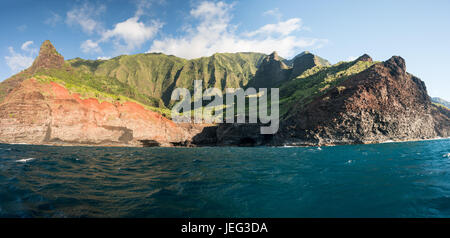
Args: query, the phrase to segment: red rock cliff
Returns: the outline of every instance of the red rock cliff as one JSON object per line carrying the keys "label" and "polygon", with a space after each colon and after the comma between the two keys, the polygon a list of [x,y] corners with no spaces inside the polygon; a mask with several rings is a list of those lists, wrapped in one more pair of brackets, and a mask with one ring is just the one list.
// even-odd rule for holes
{"label": "red rock cliff", "polygon": [[93,98],[82,99],[78,94],[69,92],[65,87],[54,82],[44,83],[31,76],[36,71],[43,68],[55,68],[70,67],[65,65],[64,58],[60,55],[49,41],[45,41],[41,47],[40,53],[30,68],[5,83],[8,87],[7,95],[2,101],[0,98],[0,143],[56,144],[61,145],[109,145],[132,146],[167,146],[184,144],[202,128],[194,126],[179,125],[157,113],[146,109],[141,105],[134,102],[101,102]]}

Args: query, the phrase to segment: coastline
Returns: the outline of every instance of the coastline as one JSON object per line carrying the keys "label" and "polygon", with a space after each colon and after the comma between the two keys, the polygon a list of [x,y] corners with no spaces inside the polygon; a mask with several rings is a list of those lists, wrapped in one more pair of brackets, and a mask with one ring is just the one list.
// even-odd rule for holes
{"label": "coastline", "polygon": [[351,145],[363,145],[386,144],[394,143],[417,142],[427,141],[444,140],[449,140],[450,137],[435,137],[437,138],[418,139],[396,140],[389,140],[380,142],[366,143],[345,143],[325,144],[317,145],[309,144],[311,145],[302,144],[298,144],[270,145],[247,146],[229,145],[194,145],[190,144],[186,146],[148,146],[137,146],[122,144],[88,144],[82,143],[78,144],[64,143],[31,143],[33,144],[25,143],[12,143],[4,142],[0,141],[0,144],[9,145],[16,145],[39,146],[45,146],[68,147],[85,147],[124,148],[190,148],[213,147],[263,147],[282,148],[286,148],[303,147],[307,148],[312,147],[329,147]]}

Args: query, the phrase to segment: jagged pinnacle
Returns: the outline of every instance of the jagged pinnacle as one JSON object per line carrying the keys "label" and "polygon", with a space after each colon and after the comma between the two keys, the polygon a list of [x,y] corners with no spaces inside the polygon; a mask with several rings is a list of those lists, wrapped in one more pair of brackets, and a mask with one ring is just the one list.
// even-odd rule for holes
{"label": "jagged pinnacle", "polygon": [[280,58],[275,50],[273,53],[269,55],[269,58],[272,60],[280,60]]}
{"label": "jagged pinnacle", "polygon": [[359,57],[356,61],[360,61],[373,62],[372,58],[367,54],[363,54],[363,55]]}
{"label": "jagged pinnacle", "polygon": [[52,68],[60,68],[64,66],[64,57],[60,54],[57,51],[53,45],[49,40],[47,40],[42,43],[38,57],[36,58],[31,67],[31,70],[34,71],[45,68],[47,69]]}

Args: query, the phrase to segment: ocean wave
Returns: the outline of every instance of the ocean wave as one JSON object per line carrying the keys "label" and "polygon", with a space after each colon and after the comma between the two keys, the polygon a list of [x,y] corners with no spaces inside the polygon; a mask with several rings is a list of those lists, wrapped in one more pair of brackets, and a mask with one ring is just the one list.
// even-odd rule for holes
{"label": "ocean wave", "polygon": [[26,158],[28,159],[24,159],[16,160],[16,162],[23,163],[29,162],[35,160],[35,158]]}

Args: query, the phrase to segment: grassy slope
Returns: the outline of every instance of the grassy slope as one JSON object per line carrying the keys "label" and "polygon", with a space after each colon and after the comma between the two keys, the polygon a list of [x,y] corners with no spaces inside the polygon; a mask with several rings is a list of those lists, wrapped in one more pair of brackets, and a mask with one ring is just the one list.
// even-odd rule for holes
{"label": "grassy slope", "polygon": [[355,61],[350,62],[343,62],[330,66],[317,66],[304,72],[303,74],[281,85],[280,86],[280,116],[285,116],[294,105],[305,105],[310,102],[316,97],[324,94],[329,90],[337,86],[350,76],[363,71],[373,65],[375,62]]}
{"label": "grassy slope", "polygon": [[229,87],[244,87],[255,73],[258,66],[265,54],[253,53],[225,53],[215,54],[210,57],[204,57],[191,60],[187,60],[173,56],[151,53],[153,54],[142,54],[126,56],[121,56],[105,61],[98,60],[93,61],[78,59],[68,60],[72,67],[84,73],[93,75],[101,79],[113,78],[120,82],[129,86],[134,89],[136,94],[147,95],[147,97],[159,100],[162,98],[168,107],[170,98],[170,93],[174,87],[184,87],[193,90],[193,80],[203,80],[205,87],[216,87],[222,89]]}
{"label": "grassy slope", "polygon": [[450,108],[449,108],[446,106],[442,104],[434,102],[432,102],[435,106],[448,110],[450,110]]}
{"label": "grassy slope", "polygon": [[[41,81],[46,82],[50,80],[63,84],[72,92],[76,92],[86,97],[92,97],[109,101],[134,101],[142,104],[169,117],[171,104],[168,99],[173,88],[178,87],[184,87],[193,90],[193,80],[203,80],[205,87],[230,88],[245,87],[255,74],[265,55],[257,53],[219,53],[209,57],[187,60],[173,56],[152,53],[117,57],[110,60],[84,60],[78,58],[66,61],[73,69],[45,69],[34,73]],[[315,97],[323,94],[328,90],[336,86],[351,75],[361,72],[375,63],[368,62],[343,62],[330,66],[318,66],[306,71],[301,75],[280,85],[280,116],[284,115],[295,105],[305,105]],[[8,79],[12,81],[16,78],[31,77],[27,74],[23,73]],[[1,83],[0,88],[0,97],[3,91],[9,84]]]}
{"label": "grassy slope", "polygon": [[[148,54],[126,55],[117,57],[110,60],[85,60],[78,58],[66,61],[66,66],[61,69],[40,69],[34,72],[26,70],[6,80],[0,84],[0,101],[14,88],[22,81],[33,76],[37,77],[42,82],[54,81],[62,84],[72,92],[78,93],[83,96],[96,98],[100,100],[115,101],[135,101],[163,114],[170,117],[170,111],[166,108],[172,106],[169,101],[172,89],[176,87],[184,87],[193,90],[193,80],[203,80],[205,87],[217,87],[223,89],[227,87],[244,87],[253,76],[265,55],[258,53],[219,53],[212,56],[189,60],[157,53]],[[166,104],[161,100],[166,98]]]}
{"label": "grassy slope", "polygon": [[[150,105],[126,96],[115,91],[118,85],[114,85],[111,90],[106,90],[100,89],[95,85],[90,86],[89,83],[79,83],[80,78],[70,77],[60,77],[60,72],[48,72],[44,72],[38,73],[34,76],[39,82],[44,83],[54,82],[59,84],[63,86],[73,93],[78,93],[83,98],[96,98],[101,102],[106,101],[111,103],[120,102],[118,103],[129,102],[134,102],[140,104],[149,110],[157,112],[165,116],[170,118],[170,110],[165,108],[157,107]],[[120,91],[128,89],[124,88],[119,88]]]}

